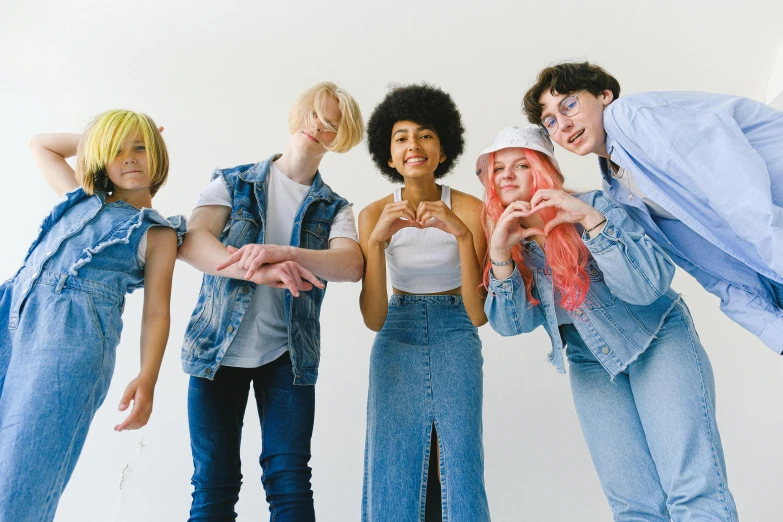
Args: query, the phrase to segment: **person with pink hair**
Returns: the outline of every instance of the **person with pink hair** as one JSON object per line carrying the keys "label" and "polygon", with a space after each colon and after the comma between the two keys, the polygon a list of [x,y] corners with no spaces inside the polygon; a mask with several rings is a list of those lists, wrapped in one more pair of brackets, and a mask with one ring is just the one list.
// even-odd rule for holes
{"label": "person with pink hair", "polygon": [[563,374],[567,357],[573,398],[585,440],[616,521],[737,521],[737,510],[727,483],[726,467],[715,415],[715,386],[710,362],[697,334],[687,306],[670,285],[676,267],[661,249],[623,209],[601,191],[574,193],[566,190],[548,135],[538,126],[504,128],[477,160],[477,174],[484,187],[485,230],[489,247],[483,281],[489,292],[484,308],[492,328],[505,337],[529,332],[543,325],[552,341],[551,363]]}

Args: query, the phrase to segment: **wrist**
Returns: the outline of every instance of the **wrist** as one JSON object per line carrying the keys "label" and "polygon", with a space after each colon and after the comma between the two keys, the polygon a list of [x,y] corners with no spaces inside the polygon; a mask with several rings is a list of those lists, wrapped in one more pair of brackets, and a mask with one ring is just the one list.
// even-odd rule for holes
{"label": "wrist", "polygon": [[490,259],[496,261],[502,262],[511,259],[511,249],[507,248],[498,248],[492,247],[490,250]]}
{"label": "wrist", "polygon": [[457,239],[458,243],[461,242],[473,244],[473,238],[472,234],[469,229],[466,228],[464,232],[463,232],[459,235],[455,234],[455,238]]}
{"label": "wrist", "polygon": [[594,208],[592,208],[591,211],[587,212],[584,218],[579,222],[585,230],[591,229],[605,220],[604,215]]}
{"label": "wrist", "polygon": [[156,384],[159,373],[159,369],[143,368],[136,377],[140,384],[145,384],[153,389]]}

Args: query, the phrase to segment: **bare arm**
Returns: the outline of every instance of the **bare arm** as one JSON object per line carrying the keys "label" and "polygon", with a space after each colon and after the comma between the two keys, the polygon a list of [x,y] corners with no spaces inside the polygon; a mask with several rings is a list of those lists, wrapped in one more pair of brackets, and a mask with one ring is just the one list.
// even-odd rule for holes
{"label": "bare arm", "polygon": [[29,145],[34,159],[50,187],[60,196],[79,187],[73,168],[66,162],[66,158],[72,157],[76,155],[78,144],[82,134],[64,134],[39,134],[31,137]]}
{"label": "bare arm", "polygon": [[225,246],[218,239],[230,217],[231,207],[216,205],[208,205],[195,208],[188,221],[188,231],[178,250],[178,257],[202,272],[210,275],[240,279],[245,279],[245,271],[234,265],[222,270],[216,270],[219,266],[232,256]]}
{"label": "bare arm", "polygon": [[341,237],[330,240],[328,250],[314,250],[283,245],[267,244],[248,244],[233,252],[230,257],[218,265],[218,269],[238,268],[242,270],[245,278],[249,278],[264,265],[288,261],[295,261],[319,277],[328,281],[346,281],[357,282],[361,278],[363,269],[363,260],[360,246],[353,239]]}
{"label": "bare arm", "polygon": [[179,248],[178,257],[192,266],[209,275],[250,281],[278,288],[288,288],[295,297],[299,297],[299,291],[307,291],[311,289],[310,283],[322,289],[323,284],[308,270],[298,263],[291,261],[280,261],[267,264],[254,271],[248,271],[240,268],[238,263],[228,261],[241,250],[229,249],[220,242],[218,238],[229,219],[231,208],[219,205],[208,205],[195,208],[188,223],[189,230]]}
{"label": "bare arm", "polygon": [[132,399],[133,408],[130,414],[120,425],[115,426],[116,431],[140,428],[147,424],[152,411],[154,391],[169,334],[170,320],[170,302],[173,270],[177,255],[177,240],[175,232],[169,228],[156,226],[148,229],[145,271],[145,284],[141,336],[141,368],[138,376],[129,383],[122,397],[119,407],[121,411],[126,410]]}
{"label": "bare arm", "polygon": [[364,259],[364,272],[360,297],[360,308],[365,325],[373,331],[380,331],[384,324],[388,311],[388,297],[386,275],[386,263],[384,249],[384,243],[377,240],[373,240],[371,236],[383,208],[376,203],[365,208],[359,213],[359,233],[362,252]]}
{"label": "bare arm", "polygon": [[457,237],[460,257],[462,282],[462,292],[465,308],[474,326],[480,326],[487,323],[487,318],[484,311],[484,304],[486,297],[486,293],[483,288],[478,289],[482,282],[482,275],[481,262],[485,259],[487,247],[486,238],[481,223],[481,203],[478,199],[452,190],[452,195],[457,196],[454,201],[457,214],[469,230],[467,237]]}

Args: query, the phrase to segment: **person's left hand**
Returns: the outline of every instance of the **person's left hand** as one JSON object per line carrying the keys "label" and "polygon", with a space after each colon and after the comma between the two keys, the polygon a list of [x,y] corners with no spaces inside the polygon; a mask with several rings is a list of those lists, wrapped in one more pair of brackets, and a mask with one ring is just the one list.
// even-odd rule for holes
{"label": "person's left hand", "polygon": [[272,264],[290,260],[290,247],[282,245],[268,244],[247,244],[238,249],[230,245],[226,247],[228,251],[231,255],[222,263],[215,268],[219,271],[223,270],[236,263],[240,269],[247,270],[245,279],[250,279],[255,271],[265,264]]}
{"label": "person's left hand", "polygon": [[120,424],[115,426],[114,430],[120,432],[124,430],[133,430],[146,426],[152,411],[155,381],[140,374],[136,378],[131,381],[126,388],[122,396],[118,409],[121,411],[127,410],[132,399],[133,407],[131,412],[125,420]]}
{"label": "person's left hand", "polygon": [[468,228],[441,199],[437,201],[421,201],[416,211],[416,217],[419,224],[424,228],[435,227],[459,238],[469,232]]}
{"label": "person's left hand", "polygon": [[553,208],[557,210],[557,214],[544,226],[544,233],[548,235],[555,227],[567,223],[579,223],[587,230],[599,223],[604,219],[603,215],[593,207],[570,194],[562,190],[550,189],[541,189],[535,193],[530,202],[531,206],[528,215],[538,212],[545,208]]}

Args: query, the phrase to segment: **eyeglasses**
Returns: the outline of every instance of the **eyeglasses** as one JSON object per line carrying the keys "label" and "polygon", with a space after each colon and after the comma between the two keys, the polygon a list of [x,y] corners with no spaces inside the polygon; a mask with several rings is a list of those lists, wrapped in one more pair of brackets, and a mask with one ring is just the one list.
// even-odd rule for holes
{"label": "eyeglasses", "polygon": [[[586,89],[584,89],[574,95],[569,96],[565,98],[560,102],[558,110],[563,115],[571,117],[579,113],[580,105],[578,98]],[[558,122],[556,116],[550,115],[541,120],[541,126],[551,135],[558,129]]]}

